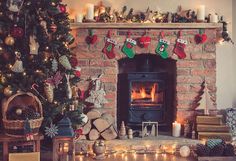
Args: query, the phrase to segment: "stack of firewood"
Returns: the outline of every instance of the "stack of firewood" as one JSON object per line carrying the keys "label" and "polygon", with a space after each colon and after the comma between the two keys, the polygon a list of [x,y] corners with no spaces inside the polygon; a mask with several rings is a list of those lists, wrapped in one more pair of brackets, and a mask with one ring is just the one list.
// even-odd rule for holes
{"label": "stack of firewood", "polygon": [[81,138],[89,140],[95,140],[100,139],[111,140],[116,138],[117,136],[117,131],[114,126],[115,121],[113,116],[109,114],[105,113],[102,114],[101,112],[95,109],[93,109],[87,113],[87,115],[89,120],[83,127],[83,131],[82,135],[83,135]]}

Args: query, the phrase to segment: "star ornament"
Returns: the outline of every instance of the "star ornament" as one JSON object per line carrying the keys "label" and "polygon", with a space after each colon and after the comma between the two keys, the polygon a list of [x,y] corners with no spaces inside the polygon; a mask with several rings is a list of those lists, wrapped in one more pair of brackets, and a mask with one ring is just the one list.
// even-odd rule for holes
{"label": "star ornament", "polygon": [[50,127],[45,127],[45,135],[52,138],[58,134],[58,128],[54,123],[53,125],[51,122]]}

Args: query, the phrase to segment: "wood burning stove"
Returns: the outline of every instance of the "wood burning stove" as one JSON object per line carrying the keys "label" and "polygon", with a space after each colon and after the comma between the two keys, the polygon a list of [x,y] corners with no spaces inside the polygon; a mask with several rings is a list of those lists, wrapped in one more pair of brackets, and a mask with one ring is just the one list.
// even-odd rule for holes
{"label": "wood burning stove", "polygon": [[[167,78],[167,72],[139,72],[137,73],[125,73],[119,74],[118,79],[119,77],[119,82],[123,82],[120,91],[126,91],[127,94],[122,92],[118,99],[122,99],[120,106],[120,112],[128,115],[119,116],[126,121],[127,125],[132,126],[139,126],[145,121],[159,122],[161,124],[165,122],[165,118],[167,97],[166,98],[167,90],[166,86]],[[126,86],[125,83],[123,83],[126,82]]]}
{"label": "wood burning stove", "polygon": [[121,121],[125,121],[126,125],[130,126],[133,129],[141,129],[142,122],[152,121],[153,122],[158,122],[159,128],[162,131],[169,131],[171,128],[171,124],[175,118],[176,103],[175,99],[176,89],[176,61],[169,59],[163,59],[158,56],[149,54],[142,54],[137,56],[133,59],[127,59],[125,58],[119,61],[119,69],[117,89],[117,124],[119,128]]}

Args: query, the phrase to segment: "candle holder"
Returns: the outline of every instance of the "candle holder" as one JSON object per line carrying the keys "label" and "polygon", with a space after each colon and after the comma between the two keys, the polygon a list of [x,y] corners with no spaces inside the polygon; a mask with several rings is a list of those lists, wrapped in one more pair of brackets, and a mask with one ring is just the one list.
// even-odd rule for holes
{"label": "candle holder", "polygon": [[53,161],[75,161],[75,146],[74,141],[75,143],[75,139],[76,138],[72,137],[57,136],[53,138]]}

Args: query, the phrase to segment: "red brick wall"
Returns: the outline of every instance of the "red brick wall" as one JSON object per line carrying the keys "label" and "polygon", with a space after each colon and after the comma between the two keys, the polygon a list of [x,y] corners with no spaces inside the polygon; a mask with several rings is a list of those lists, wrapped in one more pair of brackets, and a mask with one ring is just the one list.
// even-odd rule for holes
{"label": "red brick wall", "polygon": [[[201,87],[201,84],[205,78],[212,95],[216,100],[216,48],[215,44],[217,31],[214,29],[206,29],[205,32],[208,37],[207,43],[197,45],[194,40],[194,36],[200,31],[197,29],[186,29],[182,31],[182,38],[187,40],[188,43],[185,49],[187,56],[184,60],[177,60],[177,91],[176,96],[177,105],[176,110],[177,120],[182,121],[186,119],[192,119],[195,112],[194,108],[196,107],[194,104],[195,99]],[[116,92],[117,88],[118,60],[126,56],[121,51],[119,47],[115,48],[116,58],[111,60],[106,57],[101,51],[104,46],[104,38],[107,33],[108,29],[94,29],[94,33],[98,35],[98,40],[96,44],[90,46],[86,44],[85,39],[88,34],[88,29],[74,29],[72,32],[76,38],[75,42],[72,47],[74,55],[75,53],[82,69],[81,74],[82,79],[84,79],[103,73],[102,81],[104,84],[107,95],[108,102],[101,110],[112,114],[116,117],[116,100],[117,96]],[[173,50],[177,36],[178,30],[145,29],[134,29],[129,31],[132,33],[131,38],[138,38],[146,32],[152,39],[151,43],[147,49],[141,48],[137,46],[133,48],[137,54],[142,53],[151,53],[155,54],[155,49],[157,45],[160,32],[164,31],[166,40],[167,38],[170,42],[168,49],[169,55],[173,55]],[[112,29],[112,38],[118,41],[121,47],[126,37],[127,30],[121,29]],[[83,82],[79,84],[80,88],[86,89],[87,83]]]}

